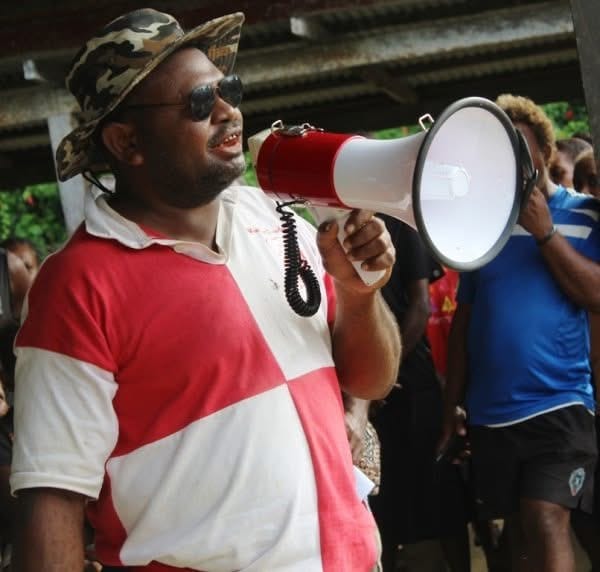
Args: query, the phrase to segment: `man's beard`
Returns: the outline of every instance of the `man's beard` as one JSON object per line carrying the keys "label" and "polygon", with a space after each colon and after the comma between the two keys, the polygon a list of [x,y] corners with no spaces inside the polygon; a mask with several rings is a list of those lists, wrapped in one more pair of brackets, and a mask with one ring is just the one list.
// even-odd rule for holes
{"label": "man's beard", "polygon": [[239,177],[245,172],[245,160],[242,153],[240,157],[225,163],[210,163],[205,170],[192,181],[185,177],[179,175],[178,171],[173,172],[171,176],[166,176],[163,168],[161,175],[162,182],[161,187],[161,196],[164,202],[174,207],[183,209],[199,207],[210,203],[215,199]]}

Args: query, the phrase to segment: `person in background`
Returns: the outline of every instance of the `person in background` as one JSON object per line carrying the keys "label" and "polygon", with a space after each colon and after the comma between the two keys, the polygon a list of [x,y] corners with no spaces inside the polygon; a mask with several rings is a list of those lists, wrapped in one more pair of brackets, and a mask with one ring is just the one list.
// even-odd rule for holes
{"label": "person in background", "polygon": [[496,101],[526,138],[539,177],[529,200],[522,208],[518,224],[501,253],[483,268],[460,276],[456,310],[450,334],[448,370],[444,408],[444,427],[440,447],[445,447],[456,431],[464,435],[463,419],[457,415],[457,407],[465,404],[479,518],[506,518],[514,571],[574,572],[574,563],[570,535],[570,513],[576,506],[590,512],[593,503],[594,473],[597,455],[593,413],[595,406],[591,381],[588,312],[600,311],[600,203],[552,182],[548,174],[555,146],[552,123],[534,102],[521,96],[503,95]]}
{"label": "person in background", "polygon": [[573,182],[575,190],[579,192],[600,198],[600,180],[598,176],[597,168],[593,150],[590,149],[580,154],[577,158],[575,162],[573,174]]}
{"label": "person in background", "polygon": [[[383,289],[383,295],[399,323],[403,341],[403,357],[396,385],[388,396],[374,407],[373,423],[381,443],[381,484],[379,494],[370,501],[382,538],[384,571],[394,571],[397,559],[414,560],[414,570],[418,572],[431,563],[432,551],[423,559],[419,551],[421,541],[434,541],[440,544],[446,561],[453,572],[469,571],[470,559],[467,521],[466,492],[459,467],[444,461],[436,462],[436,444],[440,436],[441,422],[441,387],[425,334],[429,311],[429,281],[435,269],[439,272],[416,231],[391,217],[383,216],[396,248],[397,258],[390,280]],[[399,556],[398,545],[404,546]]]}
{"label": "person in background", "polygon": [[566,188],[574,188],[573,175],[575,162],[578,156],[585,151],[592,149],[591,145],[583,139],[578,137],[572,137],[570,138],[560,139],[555,142],[555,151],[549,169],[549,175],[553,183],[561,185]]}
{"label": "person in background", "polygon": [[14,390],[14,377],[15,357],[13,351],[13,346],[26,294],[33,281],[34,274],[29,271],[21,257],[8,249],[0,248],[0,570],[10,570],[13,529],[15,518],[15,500],[10,493],[9,479],[12,456],[13,426],[13,411],[12,406]]}
{"label": "person in background", "polygon": [[441,276],[429,284],[430,305],[431,309],[427,324],[426,335],[430,345],[432,357],[437,371],[441,379],[445,382],[447,363],[447,342],[452,320],[456,307],[456,292],[458,285],[458,274],[455,270],[443,267]]}
{"label": "person in background", "polygon": [[7,398],[4,381],[6,375],[0,363],[0,570],[7,570],[10,563],[10,545],[12,534],[12,528],[14,501],[11,497],[8,482],[10,470],[12,445],[12,423],[10,418],[12,413]]}
{"label": "person in background", "polygon": [[[597,465],[595,476],[595,499],[593,513],[591,514],[578,510],[573,511],[571,517],[572,526],[579,542],[587,554],[592,565],[592,571],[600,571],[600,546],[597,541],[600,536],[600,494],[598,490],[600,483],[599,465]],[[600,187],[593,150],[590,148],[582,152],[576,159],[573,174],[573,183],[576,191],[600,198]],[[596,430],[597,442],[600,435],[600,422],[598,401],[600,394],[599,390],[600,384],[600,314],[589,313],[590,329],[590,360],[596,400]]]}
{"label": "person in background", "polygon": [[[401,347],[397,325],[380,292],[390,275],[396,254],[383,222],[368,211],[352,211],[345,226],[344,244],[339,244],[337,222],[323,222],[318,231],[294,214],[300,259],[310,267],[323,298],[312,315],[299,316],[286,301],[282,223],[274,202],[259,189],[231,185],[245,170],[242,136],[242,80],[232,72],[243,20],[241,12],[217,18],[185,32],[172,15],[144,8],[120,16],[90,38],[74,58],[66,83],[83,108],[83,123],[63,139],[57,150],[57,171],[62,181],[82,172],[99,186],[95,165],[106,160],[117,181],[114,192],[94,192],[86,196],[85,221],[65,246],[44,262],[28,296],[28,310],[16,339],[15,430],[11,483],[18,500],[14,558],[18,572],[81,572],[84,555],[83,523],[86,512],[95,531],[95,550],[106,571],[279,570],[372,572],[378,559],[375,523],[367,507],[358,499],[340,392],[365,400],[384,398],[396,379]],[[376,284],[365,285],[351,262],[383,274]]]}
{"label": "person in background", "polygon": [[33,243],[28,239],[17,237],[10,237],[0,243],[0,247],[4,248],[6,251],[11,252],[20,258],[32,279],[35,277],[39,269],[40,262],[37,251]]}

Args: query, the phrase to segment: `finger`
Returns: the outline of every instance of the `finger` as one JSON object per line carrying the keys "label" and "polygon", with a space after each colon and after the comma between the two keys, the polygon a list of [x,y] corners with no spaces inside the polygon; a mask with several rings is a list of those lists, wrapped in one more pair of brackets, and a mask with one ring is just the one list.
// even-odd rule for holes
{"label": "finger", "polygon": [[372,255],[371,251],[376,252],[375,248],[369,245],[361,248],[356,255],[350,255],[350,259],[362,261],[361,265],[361,269],[374,271],[379,270],[386,270],[391,269],[395,261],[395,249],[390,245],[389,247],[379,254]]}
{"label": "finger", "polygon": [[334,219],[323,223],[318,227],[317,238],[317,245],[322,255],[324,255],[332,249],[338,247],[339,243],[337,238],[338,230],[338,224]]}
{"label": "finger", "polygon": [[344,230],[347,235],[351,235],[361,228],[372,219],[373,219],[374,213],[373,211],[362,209],[354,209],[349,216],[344,227]]}
{"label": "finger", "polygon": [[[376,269],[386,268],[390,263],[393,264],[395,257],[395,249],[392,243],[391,238],[385,227],[384,223],[378,219],[374,218],[353,234],[352,237],[347,237],[344,241],[344,247],[350,259],[364,261],[369,260],[372,266],[375,265]],[[376,258],[381,256],[382,257],[378,262],[383,265],[377,268]]]}
{"label": "finger", "polygon": [[[372,216],[370,219],[364,221],[359,226],[349,225],[353,232],[348,232],[348,223],[344,228],[346,235],[344,239],[344,247],[346,251],[358,248],[383,235],[388,235],[385,225],[382,220]],[[363,213],[368,211],[359,211]]]}

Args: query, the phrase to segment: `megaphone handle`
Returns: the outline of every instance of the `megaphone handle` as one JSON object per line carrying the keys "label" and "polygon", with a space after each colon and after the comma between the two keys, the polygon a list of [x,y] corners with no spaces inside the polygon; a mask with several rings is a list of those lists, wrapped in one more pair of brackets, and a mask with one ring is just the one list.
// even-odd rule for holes
{"label": "megaphone handle", "polygon": [[[343,242],[346,237],[346,233],[344,229],[347,220],[351,213],[350,210],[332,207],[314,206],[309,207],[318,225],[326,221],[334,219],[338,226],[338,240],[343,248]],[[385,270],[379,270],[375,271],[365,270],[361,267],[362,261],[352,261],[355,270],[365,284],[370,286],[380,280],[385,274]]]}

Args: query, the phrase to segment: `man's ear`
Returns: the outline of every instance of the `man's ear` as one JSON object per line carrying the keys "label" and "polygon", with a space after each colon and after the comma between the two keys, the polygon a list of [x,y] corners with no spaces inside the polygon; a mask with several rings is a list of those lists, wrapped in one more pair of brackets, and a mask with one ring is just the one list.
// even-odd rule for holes
{"label": "man's ear", "polygon": [[138,147],[136,130],[134,125],[130,123],[114,122],[109,122],[103,127],[101,135],[103,143],[107,150],[121,162],[130,166],[138,166],[144,163],[143,155]]}

